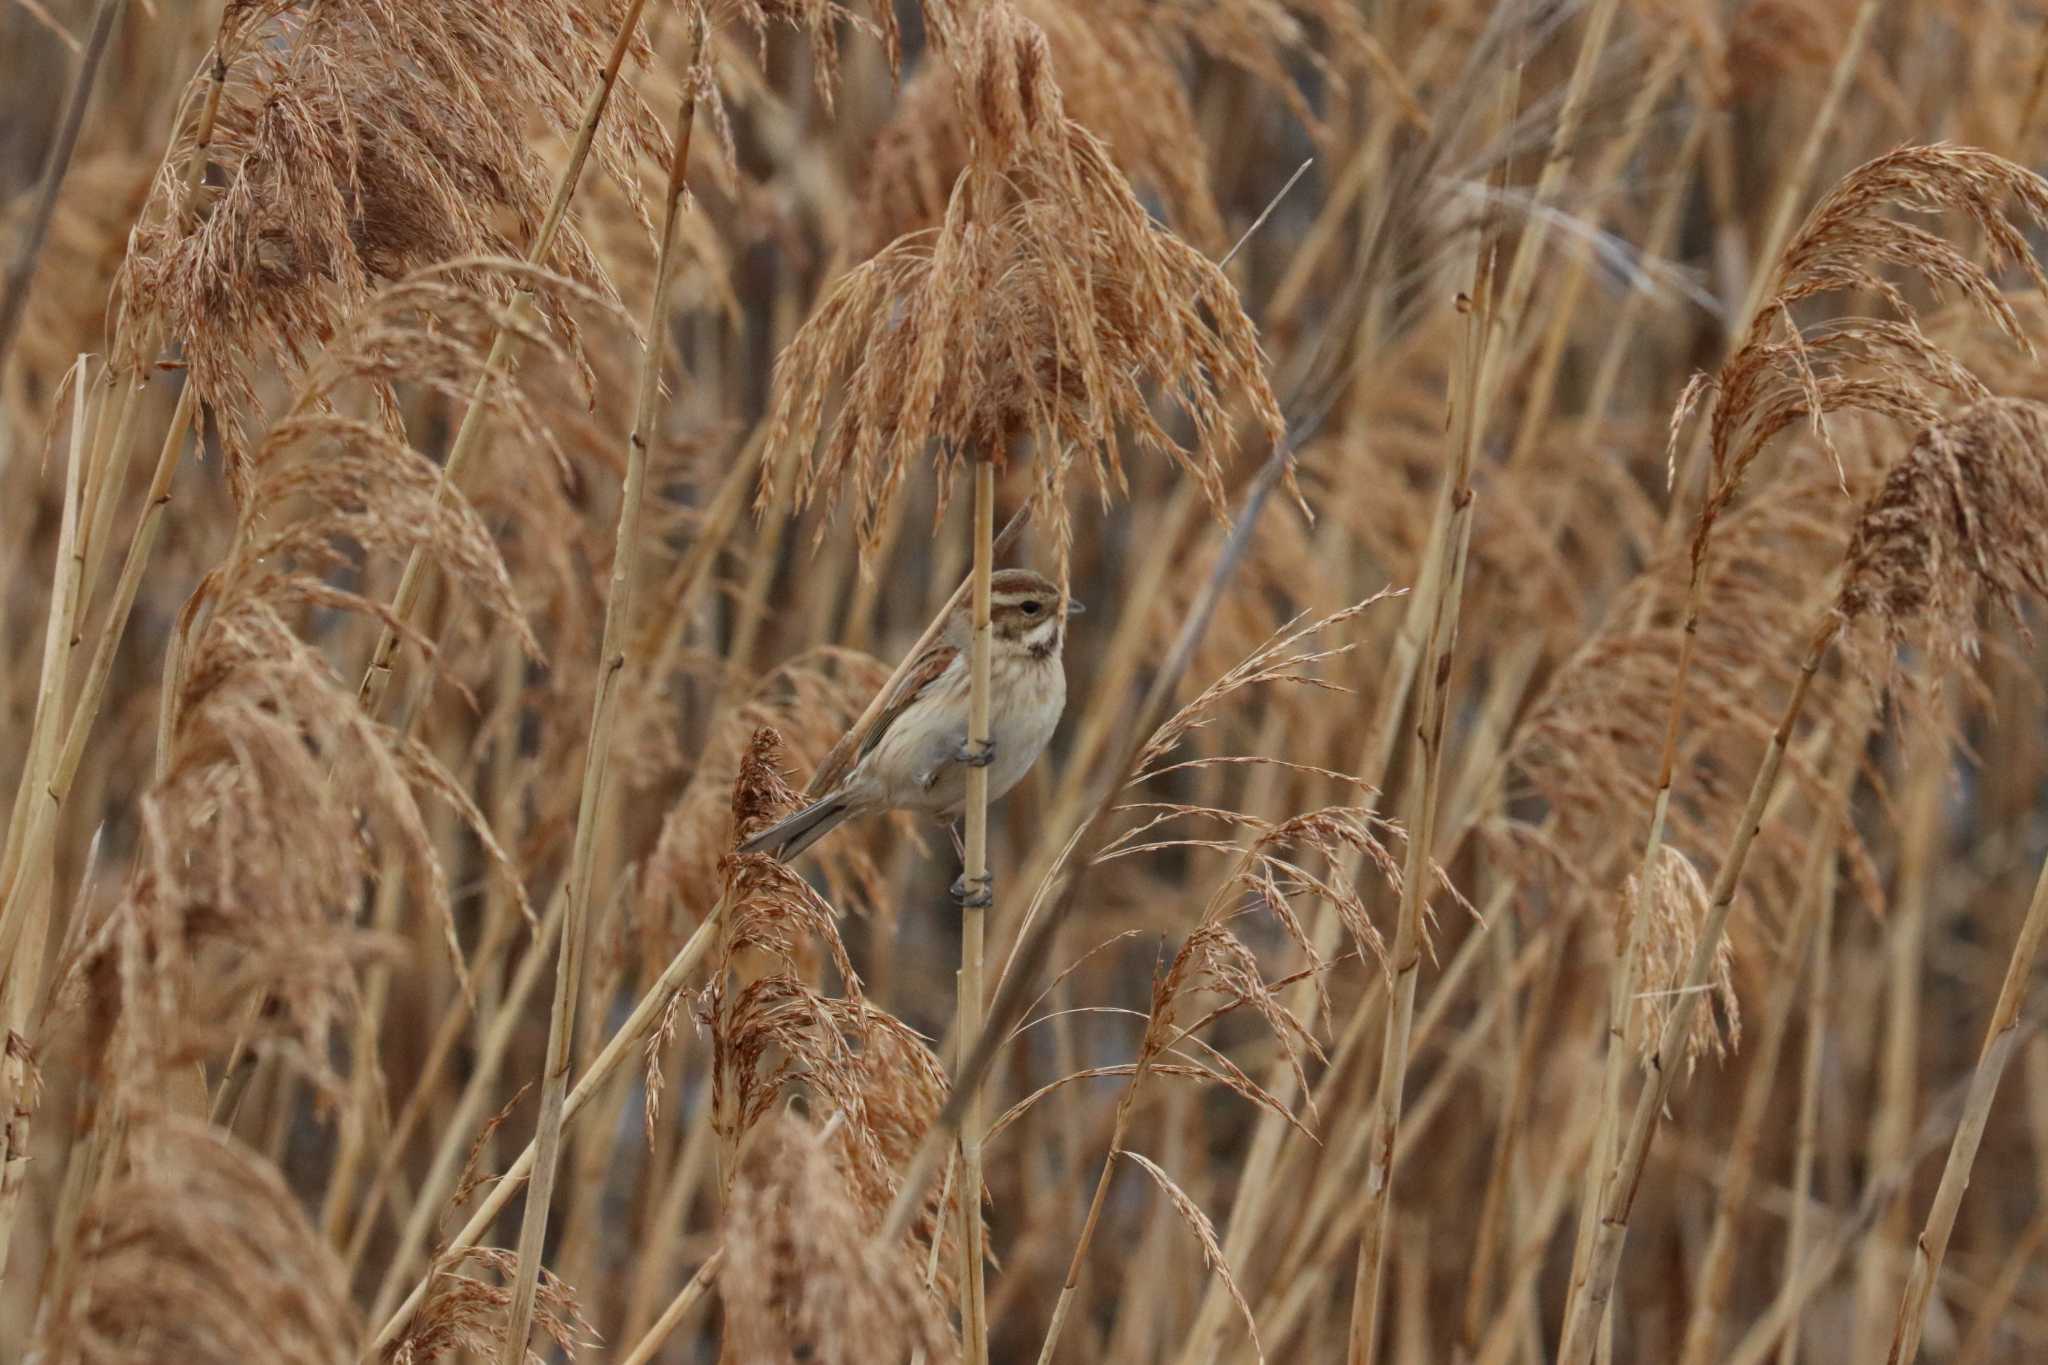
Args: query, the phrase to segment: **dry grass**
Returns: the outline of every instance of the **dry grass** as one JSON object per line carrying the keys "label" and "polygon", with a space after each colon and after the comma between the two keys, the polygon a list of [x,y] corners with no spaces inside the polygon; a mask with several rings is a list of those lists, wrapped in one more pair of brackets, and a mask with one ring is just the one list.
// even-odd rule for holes
{"label": "dry grass", "polygon": [[[56,1362],[1243,1360],[1993,1362],[2048,1355],[2048,1064],[2038,958],[2048,934],[2039,600],[2048,593],[2048,181],[2048,58],[2024,0],[1350,4],[1341,0],[472,3],[0,0],[0,275],[28,281],[0,361],[0,780],[11,795],[0,875],[0,1357]],[[845,827],[794,869],[735,846],[791,808],[923,630],[990,560],[1055,571],[1090,608],[1068,631],[1069,711],[1039,768],[967,832],[1001,894],[962,922],[946,833],[903,818]],[[113,26],[54,200],[39,191],[97,15]]]}

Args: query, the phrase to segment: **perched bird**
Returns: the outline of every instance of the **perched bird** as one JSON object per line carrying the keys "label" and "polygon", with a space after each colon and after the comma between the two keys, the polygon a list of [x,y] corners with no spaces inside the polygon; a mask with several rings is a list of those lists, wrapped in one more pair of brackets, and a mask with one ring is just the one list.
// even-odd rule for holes
{"label": "perched bird", "polygon": [[740,845],[743,852],[764,851],[790,861],[846,820],[890,810],[907,810],[954,820],[965,806],[968,768],[989,767],[989,799],[1001,797],[1020,780],[1044,750],[1064,709],[1066,685],[1062,655],[1066,617],[1085,610],[1080,602],[1064,601],[1056,584],[1029,570],[1007,569],[991,575],[990,742],[977,752],[967,745],[970,691],[971,603],[964,600],[950,615],[939,638],[905,672],[843,780],[826,795]]}

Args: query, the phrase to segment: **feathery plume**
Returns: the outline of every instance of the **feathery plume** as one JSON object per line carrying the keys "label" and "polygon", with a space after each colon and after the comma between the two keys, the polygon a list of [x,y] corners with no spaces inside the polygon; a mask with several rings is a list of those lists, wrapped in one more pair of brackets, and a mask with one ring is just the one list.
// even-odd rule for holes
{"label": "feathery plume", "polygon": [[[1690,859],[1668,844],[1662,847],[1646,891],[1631,874],[1616,901],[1615,942],[1636,942],[1643,959],[1635,977],[1637,988],[1628,1036],[1646,1063],[1652,1056],[1674,1003],[1674,992],[1684,980],[1709,908],[1710,891]],[[1724,1028],[1713,1009],[1696,1011],[1684,1048],[1688,1072],[1709,1052],[1720,1059],[1741,1043],[1741,1019],[1733,978],[1734,948],[1724,936],[1717,945],[1709,991],[1726,1023]],[[1645,914],[1647,922],[1631,931],[1628,920],[1637,913]]]}
{"label": "feathery plume", "polygon": [[[941,509],[964,459],[1006,460],[1017,440],[1035,438],[1056,544],[1064,551],[1068,537],[1062,501],[1070,458],[1082,461],[1103,497],[1127,489],[1119,428],[1128,428],[1143,451],[1167,457],[1198,482],[1219,516],[1223,505],[1222,458],[1232,430],[1226,395],[1240,391],[1271,439],[1278,440],[1283,426],[1253,330],[1228,280],[1204,256],[1152,222],[1100,140],[1067,115],[1044,33],[1000,0],[986,8],[960,61],[958,93],[971,151],[939,229],[900,239],[840,280],[779,360],[771,446],[799,452],[796,503],[822,497],[830,507],[851,491],[864,557],[877,546],[883,514],[920,452],[937,444]],[[1161,385],[1195,433],[1192,449],[1174,438],[1153,414],[1142,387],[1148,379]],[[773,501],[775,460],[769,461],[757,506]],[[825,403],[837,380],[843,389],[839,410],[828,423]]]}
{"label": "feathery plume", "polygon": [[792,1113],[778,1113],[752,1133],[741,1156],[724,1217],[726,1269],[718,1281],[726,1312],[727,1357],[752,1362],[896,1360],[918,1353],[932,1362],[957,1360],[959,1349],[936,1298],[924,1287],[920,1269],[907,1252],[877,1254],[870,1241],[878,1213],[863,1201],[838,1158],[831,1138]]}
{"label": "feathery plume", "polygon": [[1977,604],[1986,598],[2004,608],[2024,632],[2020,595],[2048,596],[2048,406],[2024,399],[1989,398],[1924,429],[1863,508],[1848,549],[1839,610],[1850,623],[1869,623],[1883,644],[1884,664],[1864,670],[1875,678],[1888,678],[1893,651],[1916,644],[1934,656],[1936,676],[1977,652]]}
{"label": "feathery plume", "polygon": [[197,1120],[159,1113],[133,1114],[120,1174],[108,1182],[85,1211],[76,1241],[80,1250],[64,1282],[54,1286],[49,1318],[36,1357],[57,1365],[153,1365],[170,1359],[198,1365],[228,1365],[260,1359],[296,1365],[329,1365],[354,1357],[360,1332],[338,1260],[274,1167],[228,1134]]}
{"label": "feathery plume", "polygon": [[[520,282],[469,263],[484,257],[517,257],[540,229],[551,201],[549,168],[526,122],[567,140],[579,126],[590,72],[603,66],[622,0],[592,6],[552,0],[509,7],[464,3],[396,7],[370,0],[319,4],[239,3],[227,5],[210,67],[196,77],[185,105],[197,108],[209,81],[222,82],[218,113],[202,153],[182,126],[135,230],[116,288],[115,307],[131,347],[154,335],[181,349],[202,400],[217,413],[232,469],[244,456],[264,365],[279,365],[290,379],[379,285],[448,262],[464,286],[506,306]],[[659,155],[660,126],[629,86],[608,103],[592,148],[599,163],[632,194],[635,214],[647,225],[633,163]],[[565,223],[542,266],[589,291],[609,291],[604,271],[572,222]],[[566,300],[545,275],[534,282],[549,324],[574,351],[580,332]],[[203,153],[205,171],[189,189],[185,161]]]}
{"label": "feathery plume", "polygon": [[[1900,148],[1851,171],[1815,208],[1776,261],[1771,289],[1740,346],[1713,378],[1697,376],[1673,412],[1673,451],[1685,416],[1707,390],[1717,395],[1710,425],[1711,473],[1694,538],[1694,561],[1705,555],[1716,522],[1738,494],[1751,465],[1775,435],[1808,420],[1847,482],[1825,418],[1830,412],[1868,410],[1917,429],[1938,417],[1940,399],[1972,403],[1989,395],[1982,382],[1927,336],[1903,290],[1881,272],[1886,265],[1910,269],[1932,289],[1957,293],[2018,346],[2031,350],[2014,311],[1990,273],[1941,236],[1888,215],[1894,205],[1924,214],[1950,210],[1966,215],[1983,236],[1993,269],[2016,263],[2040,289],[2048,289],[2048,278],[2022,231],[2025,224],[2048,225],[2048,181],[2002,158],[1973,148],[1941,143]],[[1805,328],[1794,317],[1794,308],[1826,294],[1873,294],[1895,314],[1891,319],[1850,317]]]}

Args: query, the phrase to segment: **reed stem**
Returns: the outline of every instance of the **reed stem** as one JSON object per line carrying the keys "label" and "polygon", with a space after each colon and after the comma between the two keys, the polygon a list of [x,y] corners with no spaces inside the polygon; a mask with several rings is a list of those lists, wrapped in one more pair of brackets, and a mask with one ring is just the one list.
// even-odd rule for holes
{"label": "reed stem", "polygon": [[660,410],[662,360],[666,351],[667,300],[674,273],[677,226],[683,210],[707,19],[698,11],[686,81],[675,124],[654,289],[648,307],[633,426],[629,438],[599,662],[579,804],[534,1151],[533,1173],[523,1216],[507,1331],[498,1357],[502,1365],[522,1365],[526,1355],[550,1206],[557,1174],[594,874],[598,815],[609,768],[619,686],[627,664],[625,644],[630,625],[641,546],[640,528],[648,456]]}
{"label": "reed stem", "polygon": [[[565,1098],[561,1124],[566,1132],[656,1025],[675,993],[680,990],[717,940],[727,907],[723,897],[711,914],[694,932],[663,970]],[[503,1175],[494,1181],[468,1220],[440,1249],[444,1259],[476,1246],[514,1195],[523,1188],[535,1165],[536,1149],[530,1142]],[[379,1359],[379,1353],[396,1340],[424,1301],[435,1271],[431,1266],[383,1323],[361,1357],[364,1362]]]}
{"label": "reed stem", "polygon": [[1583,1365],[1592,1358],[1599,1326],[1612,1295],[1630,1217],[1659,1114],[1667,1100],[1688,1031],[1710,975],[1752,844],[1758,832],[1794,729],[1818,671],[1841,625],[1832,604],[1816,627],[1777,726],[1757,770],[1742,817],[1722,861],[1685,978],[1678,989],[1638,1096],[1617,1162],[1603,1197],[1599,1225],[1588,1257],[1584,1288],[1572,1301],[1561,1336],[1559,1358],[1561,1365]]}
{"label": "reed stem", "polygon": [[1946,1159],[1940,1182],[1914,1250],[1912,1269],[1901,1299],[1888,1358],[1890,1365],[1907,1365],[1917,1359],[1928,1304],[2002,1077],[2020,1038],[2021,1017],[2044,936],[2048,931],[2048,861],[2044,861],[2008,963],[2001,990],[1964,1102],[1964,1111]]}
{"label": "reed stem", "polygon": [[[967,896],[963,910],[961,964],[958,990],[959,1034],[964,1055],[979,1042],[984,1023],[984,961],[986,922],[992,906],[974,901],[993,901],[993,884],[988,861],[989,767],[972,765],[967,772],[963,881],[965,889],[988,888],[987,896]],[[960,1212],[960,1240],[963,1262],[959,1293],[966,1365],[986,1365],[988,1354],[982,1206],[985,1106],[980,1090],[982,1077],[961,1077],[967,1089],[960,1132],[961,1182],[956,1207]],[[978,751],[989,744],[991,724],[991,586],[993,563],[994,461],[985,457],[975,464],[968,749]]]}
{"label": "reed stem", "polygon": [[[587,101],[570,154],[555,182],[551,201],[525,257],[529,265],[545,264],[573,197],[647,0],[628,0],[606,64]],[[510,317],[498,327],[461,422],[440,468],[436,497],[444,497],[464,469],[481,436],[488,392],[513,359],[518,334],[530,318],[534,298],[524,289],[515,296]],[[367,713],[375,715],[391,682],[401,638],[398,628],[388,622],[380,633],[358,689],[358,698]],[[391,603],[391,614],[398,624],[408,623],[418,604],[428,566],[428,548],[423,544],[410,553]]]}

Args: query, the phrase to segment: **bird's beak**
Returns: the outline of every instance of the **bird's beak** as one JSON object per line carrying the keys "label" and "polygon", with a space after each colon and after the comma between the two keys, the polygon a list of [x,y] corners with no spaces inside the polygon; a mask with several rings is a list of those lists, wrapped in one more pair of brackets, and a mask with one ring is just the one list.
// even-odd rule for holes
{"label": "bird's beak", "polygon": [[1070,598],[1067,604],[1067,615],[1072,616],[1078,616],[1086,613],[1085,604],[1075,599]]}

